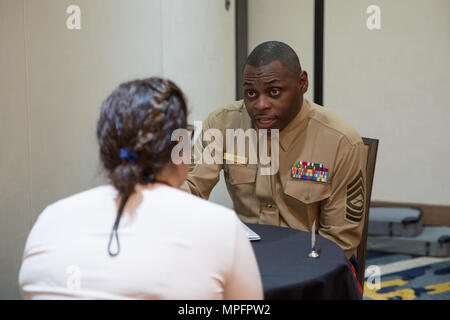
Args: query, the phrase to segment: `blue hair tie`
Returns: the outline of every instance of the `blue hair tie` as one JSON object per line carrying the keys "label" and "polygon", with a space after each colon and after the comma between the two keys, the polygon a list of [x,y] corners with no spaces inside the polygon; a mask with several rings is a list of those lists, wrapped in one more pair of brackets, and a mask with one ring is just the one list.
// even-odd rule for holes
{"label": "blue hair tie", "polygon": [[135,164],[138,158],[138,157],[137,153],[133,152],[128,148],[124,148],[120,149],[120,158],[123,159],[127,160],[129,162]]}

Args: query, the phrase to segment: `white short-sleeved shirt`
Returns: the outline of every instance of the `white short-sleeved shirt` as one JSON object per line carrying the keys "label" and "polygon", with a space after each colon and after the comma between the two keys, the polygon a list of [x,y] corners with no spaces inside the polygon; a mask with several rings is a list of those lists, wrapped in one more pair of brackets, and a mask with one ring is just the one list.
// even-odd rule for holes
{"label": "white short-sleeved shirt", "polygon": [[110,235],[117,212],[117,192],[112,186],[106,185],[89,190],[59,201],[47,207],[38,218],[28,237],[19,276],[19,283],[22,296],[28,299],[260,299],[263,295],[260,275],[252,248],[234,211],[168,186],[156,186],[150,189],[141,189],[130,198],[121,219],[119,227],[120,254],[115,257],[109,256],[107,248]]}

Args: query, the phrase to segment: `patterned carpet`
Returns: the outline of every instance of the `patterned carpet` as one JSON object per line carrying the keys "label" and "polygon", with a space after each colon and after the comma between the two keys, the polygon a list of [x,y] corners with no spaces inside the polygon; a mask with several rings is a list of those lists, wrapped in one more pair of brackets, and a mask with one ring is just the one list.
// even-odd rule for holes
{"label": "patterned carpet", "polygon": [[364,300],[450,300],[450,258],[440,258],[422,257],[407,255],[368,251],[366,258],[366,268],[372,265],[378,266],[381,271],[381,281],[378,288],[374,288],[375,281],[366,274],[364,293]]}

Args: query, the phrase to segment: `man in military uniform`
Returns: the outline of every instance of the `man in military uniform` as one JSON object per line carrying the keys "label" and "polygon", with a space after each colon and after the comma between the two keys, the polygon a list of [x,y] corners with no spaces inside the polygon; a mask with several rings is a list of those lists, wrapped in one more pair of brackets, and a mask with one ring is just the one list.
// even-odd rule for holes
{"label": "man in military uniform", "polygon": [[[260,164],[248,164],[248,157],[230,156],[235,159],[235,163],[193,164],[183,189],[201,197],[207,199],[220,176],[220,171],[224,170],[225,181],[236,212],[243,222],[275,225],[310,231],[315,220],[319,234],[337,243],[344,251],[348,258],[355,254],[360,241],[363,226],[365,194],[365,174],[367,151],[358,132],[336,114],[303,98],[308,88],[308,75],[301,68],[298,56],[290,47],[283,43],[273,41],[260,44],[248,57],[244,71],[244,99],[222,107],[211,113],[203,123],[203,132],[212,128],[220,130],[225,138],[225,129],[279,129],[279,171],[272,175],[261,175]],[[224,158],[230,158],[224,147]]]}

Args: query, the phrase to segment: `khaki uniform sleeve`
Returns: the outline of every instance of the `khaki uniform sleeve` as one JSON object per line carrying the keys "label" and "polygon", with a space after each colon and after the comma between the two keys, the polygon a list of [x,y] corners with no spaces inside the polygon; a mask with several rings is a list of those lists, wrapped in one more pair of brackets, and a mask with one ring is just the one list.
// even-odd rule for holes
{"label": "khaki uniform sleeve", "polygon": [[216,185],[220,178],[220,172],[222,169],[222,164],[210,164],[200,163],[196,164],[194,160],[195,152],[199,153],[203,155],[203,151],[210,142],[204,142],[202,138],[205,131],[211,128],[220,129],[218,120],[216,115],[214,113],[209,115],[207,119],[203,122],[202,135],[196,142],[192,150],[190,170],[184,183],[180,187],[180,189],[205,199],[208,199],[213,187]]}
{"label": "khaki uniform sleeve", "polygon": [[319,234],[337,243],[344,251],[348,259],[355,253],[360,241],[364,224],[364,212],[366,197],[366,170],[367,148],[361,141],[351,145],[344,137],[341,142],[338,150],[334,172],[331,183],[331,192],[330,197],[322,201],[319,220],[320,222]]}

